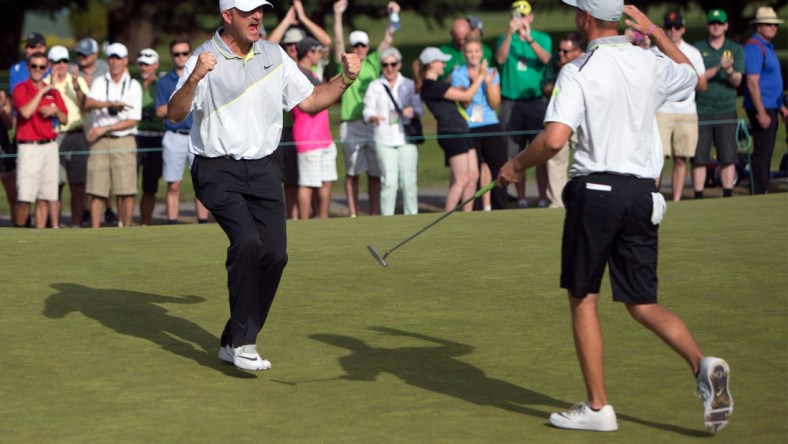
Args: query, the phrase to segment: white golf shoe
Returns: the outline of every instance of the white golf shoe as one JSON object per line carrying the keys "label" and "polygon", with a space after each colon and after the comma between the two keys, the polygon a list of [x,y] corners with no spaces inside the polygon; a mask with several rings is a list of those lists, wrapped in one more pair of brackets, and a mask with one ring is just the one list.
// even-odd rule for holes
{"label": "white golf shoe", "polygon": [[715,433],[723,429],[727,424],[733,410],[733,400],[729,389],[730,369],[726,361],[720,358],[712,357],[705,357],[700,361],[697,378],[697,393],[703,402],[704,414],[704,424],[707,431]]}
{"label": "white golf shoe", "polygon": [[618,429],[616,415],[611,405],[606,405],[598,411],[595,411],[585,402],[573,405],[569,411],[558,413],[552,413],[549,418],[550,423],[556,427],[566,429],[597,431],[615,431]]}
{"label": "white golf shoe", "polygon": [[267,370],[271,368],[271,363],[267,360],[262,358],[257,352],[256,345],[252,344],[233,348],[228,345],[220,348],[218,355],[219,359],[228,363],[232,363],[238,368],[244,370],[256,371],[261,370]]}

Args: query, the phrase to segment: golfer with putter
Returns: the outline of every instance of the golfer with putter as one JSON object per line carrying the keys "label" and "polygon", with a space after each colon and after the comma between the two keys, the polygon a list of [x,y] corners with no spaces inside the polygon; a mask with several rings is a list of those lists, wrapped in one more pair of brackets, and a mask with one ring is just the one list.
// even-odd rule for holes
{"label": "golfer with putter", "polygon": [[272,5],[264,0],[219,0],[223,25],[210,40],[201,45],[188,60],[168,107],[168,118],[177,123],[193,113],[193,130],[190,134],[189,149],[195,156],[191,171],[197,197],[209,210],[229,238],[227,261],[230,317],[221,336],[219,358],[244,370],[267,370],[272,364],[257,353],[256,340],[265,322],[287,261],[284,199],[278,166],[271,156],[279,144],[282,123],[282,108],[288,111],[297,106],[304,112],[314,114],[335,103],[356,78],[360,69],[360,61],[356,55],[342,53],[342,74],[316,87],[303,75],[294,61],[276,44],[259,39],[263,18],[263,5]]}
{"label": "golfer with putter", "polygon": [[[614,432],[618,427],[615,411],[608,401],[604,380],[604,346],[597,306],[605,265],[609,266],[613,300],[623,303],[633,318],[652,331],[685,359],[696,378],[698,391],[703,403],[705,428],[713,433],[725,427],[734,407],[728,386],[729,366],[723,359],[704,356],[682,320],[657,303],[657,253],[658,225],[664,211],[664,198],[657,191],[654,179],[663,167],[655,117],[657,109],[667,100],[675,101],[690,96],[699,78],[689,61],[656,25],[634,6],[624,6],[622,0],[562,0],[575,8],[575,25],[589,45],[586,54],[565,65],[559,74],[545,118],[545,128],[526,149],[504,165],[498,177],[501,186],[521,181],[524,170],[543,163],[561,150],[574,130],[579,136],[569,181],[564,191],[566,213],[563,236],[561,286],[568,290],[576,350],[587,391],[587,400],[562,413],[553,413],[548,420],[558,428]],[[625,36],[618,36],[618,24],[623,11],[627,16],[626,25],[650,37],[664,56],[631,45]]]}

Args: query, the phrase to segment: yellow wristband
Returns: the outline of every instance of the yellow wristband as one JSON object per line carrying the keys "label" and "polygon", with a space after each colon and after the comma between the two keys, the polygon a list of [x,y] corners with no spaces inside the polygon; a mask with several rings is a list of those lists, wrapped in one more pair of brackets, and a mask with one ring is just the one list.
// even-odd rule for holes
{"label": "yellow wristband", "polygon": [[345,85],[349,85],[348,86],[353,84],[355,80],[354,79],[350,79],[343,71],[342,74],[342,80]]}

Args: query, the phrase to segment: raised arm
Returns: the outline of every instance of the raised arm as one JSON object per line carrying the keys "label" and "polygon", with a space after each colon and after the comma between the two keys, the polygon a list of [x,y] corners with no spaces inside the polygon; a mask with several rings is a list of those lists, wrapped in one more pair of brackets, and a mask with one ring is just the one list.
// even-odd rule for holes
{"label": "raised arm", "polygon": [[344,32],[342,21],[343,16],[348,4],[347,0],[338,0],[333,4],[334,18],[333,31],[334,29],[334,43],[335,61],[340,64],[342,60],[342,56],[345,52]]}
{"label": "raised arm", "polygon": [[331,45],[332,41],[330,35],[322,28],[309,18],[309,16],[305,13],[302,2],[301,0],[294,0],[293,5],[297,19],[312,36],[323,46],[327,48]]}
{"label": "raised arm", "polygon": [[213,70],[216,64],[216,57],[211,53],[206,51],[199,54],[194,69],[180,89],[178,89],[170,99],[168,104],[167,117],[174,122],[181,122],[188,116],[191,111],[191,106],[199,83],[209,72]]}
{"label": "raised arm", "polygon": [[336,76],[328,82],[315,87],[312,94],[297,105],[300,110],[310,114],[315,114],[325,109],[334,103],[337,102],[346,89],[348,89],[358,76],[361,66],[361,60],[354,54],[349,54],[341,53],[342,69],[342,73]]}
{"label": "raised arm", "polygon": [[[379,53],[393,45],[394,30],[391,25],[390,18],[386,27],[384,33],[383,37],[377,48],[378,53]],[[400,11],[400,5],[393,1],[392,1],[387,4],[388,11],[399,13]]]}
{"label": "raised arm", "polygon": [[517,33],[520,26],[520,21],[516,18],[511,18],[508,25],[507,30],[503,37],[502,42],[496,50],[495,57],[498,65],[503,65],[508,57],[510,50],[512,37]]}
{"label": "raised arm", "polygon": [[286,32],[289,28],[297,23],[296,18],[296,14],[295,7],[291,6],[288,10],[284,16],[273,30],[268,35],[268,41],[279,44],[282,40]]}

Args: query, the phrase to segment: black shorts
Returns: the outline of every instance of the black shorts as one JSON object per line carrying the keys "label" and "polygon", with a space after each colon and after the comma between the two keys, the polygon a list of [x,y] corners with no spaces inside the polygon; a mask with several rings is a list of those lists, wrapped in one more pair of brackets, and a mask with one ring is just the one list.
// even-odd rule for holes
{"label": "black shorts", "polygon": [[65,173],[65,178],[61,177],[61,180],[65,179],[70,184],[85,184],[87,176],[87,161],[90,144],[87,140],[84,131],[80,131],[68,132],[58,136],[59,143],[60,161],[61,168]]}
{"label": "black shorts", "polygon": [[582,298],[591,293],[599,293],[605,266],[609,265],[613,300],[630,304],[648,304],[657,302],[657,252],[658,226],[651,222],[653,202],[651,193],[657,191],[654,180],[606,173],[577,177],[569,182],[563,192],[566,214],[563,234],[562,255],[561,288],[567,288],[574,297]]}
{"label": "black shorts", "polygon": [[443,133],[445,134],[439,134],[438,144],[443,149],[445,156],[445,165],[449,166],[449,159],[454,156],[466,153],[474,148],[474,145],[469,133]]}
{"label": "black shorts", "polygon": [[162,152],[162,136],[136,136],[138,152],[138,165],[142,170],[142,189],[144,193],[156,193],[158,189],[159,180],[162,176],[163,167]]}
{"label": "black shorts", "polygon": [[[734,111],[729,113],[715,114],[698,114],[698,141],[695,156],[693,160],[693,165],[707,165],[711,163],[711,147],[713,142],[716,149],[718,161],[722,164],[732,164],[738,162],[737,145],[737,113]],[[721,123],[711,123],[713,122],[723,122]]]}
{"label": "black shorts", "polygon": [[509,134],[507,143],[514,145],[515,152],[522,151],[536,136],[540,132],[544,129],[544,120],[549,102],[547,98],[539,97],[528,100],[513,100],[503,99],[501,106],[500,119],[504,130]]}

